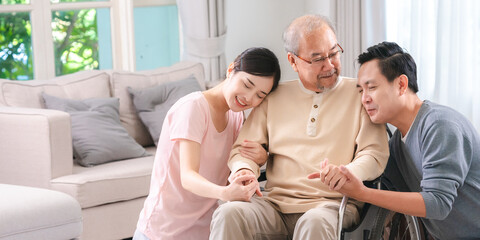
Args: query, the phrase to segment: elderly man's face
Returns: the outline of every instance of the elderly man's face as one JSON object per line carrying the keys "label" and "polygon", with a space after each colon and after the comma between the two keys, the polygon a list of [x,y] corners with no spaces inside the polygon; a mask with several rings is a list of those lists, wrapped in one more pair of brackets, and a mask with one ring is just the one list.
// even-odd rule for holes
{"label": "elderly man's face", "polygon": [[333,31],[326,25],[319,29],[303,35],[299,42],[299,46],[298,53],[294,54],[289,54],[289,59],[293,68],[298,74],[300,79],[305,87],[310,90],[318,92],[323,92],[334,87],[336,83],[341,70],[340,55],[340,48],[337,44],[337,40]]}

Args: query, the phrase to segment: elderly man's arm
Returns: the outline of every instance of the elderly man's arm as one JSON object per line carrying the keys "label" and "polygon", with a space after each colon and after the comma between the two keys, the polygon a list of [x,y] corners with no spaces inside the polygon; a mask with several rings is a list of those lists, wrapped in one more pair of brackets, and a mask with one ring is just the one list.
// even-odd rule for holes
{"label": "elderly man's arm", "polygon": [[258,177],[260,174],[260,166],[256,162],[241,155],[240,150],[244,141],[247,140],[250,142],[254,142],[268,146],[267,119],[267,114],[266,114],[268,103],[268,98],[266,98],[259,106],[253,109],[242,128],[232,148],[228,165],[232,173],[229,180],[236,174],[236,172],[242,169],[246,169],[250,170]]}
{"label": "elderly man's arm", "polygon": [[386,166],[389,156],[388,139],[385,125],[372,123],[366,111],[362,108],[360,124],[360,129],[356,139],[357,148],[352,162],[346,165],[349,170],[362,181],[375,179],[382,174]]}

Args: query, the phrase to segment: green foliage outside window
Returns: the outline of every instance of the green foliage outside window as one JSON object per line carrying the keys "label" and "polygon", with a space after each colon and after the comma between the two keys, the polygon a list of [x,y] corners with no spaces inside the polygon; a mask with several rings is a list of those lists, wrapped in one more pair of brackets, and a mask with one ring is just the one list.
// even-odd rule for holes
{"label": "green foliage outside window", "polygon": [[31,26],[29,13],[23,12],[18,12],[16,13],[0,13],[0,78],[13,79],[32,79],[33,77],[32,48],[31,35]]}
{"label": "green foliage outside window", "polygon": [[[76,72],[82,70],[95,69],[99,68],[98,36],[97,27],[97,13],[96,9],[86,9],[74,11],[58,11],[52,12],[52,34],[54,42],[55,66],[55,72],[57,76]],[[0,13],[0,78],[16,80],[24,80],[33,79],[33,57],[31,36],[32,28],[30,20],[30,16],[28,12],[17,12],[13,13]],[[25,3],[25,1],[13,0],[7,1],[1,0],[1,4]]]}
{"label": "green foliage outside window", "polygon": [[0,0],[0,5],[3,4],[29,4],[30,2],[30,0]]}
{"label": "green foliage outside window", "polygon": [[85,9],[87,10],[71,11],[57,11],[52,13],[52,27],[54,44],[55,58],[55,71],[57,76],[76,72],[81,70],[94,69],[99,69],[98,36],[97,32],[96,9]]}

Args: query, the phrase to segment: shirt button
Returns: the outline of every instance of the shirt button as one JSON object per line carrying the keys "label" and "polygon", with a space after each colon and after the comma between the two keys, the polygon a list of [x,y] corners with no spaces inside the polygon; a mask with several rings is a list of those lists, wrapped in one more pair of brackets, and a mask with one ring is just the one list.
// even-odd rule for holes
{"label": "shirt button", "polygon": [[317,108],[318,108],[318,104],[317,106],[316,104],[312,107]]}
{"label": "shirt button", "polygon": [[311,118],[311,122],[315,122],[315,118]]}

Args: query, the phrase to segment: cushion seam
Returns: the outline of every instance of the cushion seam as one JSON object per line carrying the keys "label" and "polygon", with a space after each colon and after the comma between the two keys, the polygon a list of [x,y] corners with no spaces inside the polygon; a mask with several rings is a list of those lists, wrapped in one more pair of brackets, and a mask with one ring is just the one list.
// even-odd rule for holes
{"label": "cushion seam", "polygon": [[80,218],[69,219],[67,222],[51,224],[42,226],[39,226],[35,228],[27,228],[23,229],[28,231],[20,231],[20,230],[13,232],[7,233],[3,235],[0,235],[0,237],[6,237],[14,235],[21,233],[35,232],[36,231],[44,229],[48,229],[53,227],[57,227],[67,225],[74,223],[82,222],[82,217],[78,217]]}

